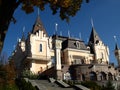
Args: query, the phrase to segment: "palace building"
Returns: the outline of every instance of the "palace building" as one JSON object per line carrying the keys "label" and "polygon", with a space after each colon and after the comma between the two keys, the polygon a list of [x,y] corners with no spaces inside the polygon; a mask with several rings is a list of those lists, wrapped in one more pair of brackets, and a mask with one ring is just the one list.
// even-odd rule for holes
{"label": "palace building", "polygon": [[[52,77],[58,79],[62,79],[70,80],[68,79],[77,80],[82,80],[80,81],[87,80],[118,80],[119,78],[119,71],[118,69],[114,67],[114,65],[109,63],[109,50],[108,46],[106,46],[100,38],[92,24],[92,29],[88,44],[85,44],[83,40],[70,37],[61,36],[56,34],[52,36],[48,36],[48,35],[41,21],[39,16],[38,16],[33,26],[32,31],[30,31],[26,39],[24,35],[19,39],[15,49],[12,55],[12,59],[13,59],[15,63],[15,67],[19,76],[23,71],[28,70],[35,74],[39,74],[44,75],[48,77]],[[115,52],[119,52],[116,48]]]}

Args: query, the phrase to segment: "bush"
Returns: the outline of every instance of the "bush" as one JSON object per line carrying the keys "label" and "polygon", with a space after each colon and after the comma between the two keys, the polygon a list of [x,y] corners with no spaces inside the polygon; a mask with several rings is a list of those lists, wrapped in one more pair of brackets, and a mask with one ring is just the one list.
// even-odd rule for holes
{"label": "bush", "polygon": [[81,81],[77,80],[63,80],[63,81],[71,86],[75,85],[76,84],[81,84]]}
{"label": "bush", "polygon": [[0,86],[0,90],[19,90],[17,86],[15,85],[2,85],[4,86]]}
{"label": "bush", "polygon": [[[91,89],[89,90],[102,90],[102,87],[97,84],[96,82],[90,81],[89,81],[80,82],[82,83],[80,84],[86,87]],[[110,89],[105,89],[108,90]]]}
{"label": "bush", "polygon": [[[107,85],[103,87],[102,90],[115,90],[115,88],[110,80],[105,84]],[[119,90],[119,89],[118,88],[118,90]]]}
{"label": "bush", "polygon": [[25,79],[17,79],[16,82],[20,90],[36,90],[36,88],[32,86],[30,82],[26,82]]}
{"label": "bush", "polygon": [[[90,81],[85,81],[80,83],[82,84],[82,85],[86,87],[90,88],[90,90],[115,90],[115,88],[112,83],[111,81],[108,81],[105,86],[102,86],[102,87],[97,84],[96,82]],[[119,89],[118,88],[118,90],[119,90]]]}
{"label": "bush", "polygon": [[38,79],[38,75],[33,73],[29,70],[25,70],[24,72],[23,70],[22,76],[25,78],[34,79]]}

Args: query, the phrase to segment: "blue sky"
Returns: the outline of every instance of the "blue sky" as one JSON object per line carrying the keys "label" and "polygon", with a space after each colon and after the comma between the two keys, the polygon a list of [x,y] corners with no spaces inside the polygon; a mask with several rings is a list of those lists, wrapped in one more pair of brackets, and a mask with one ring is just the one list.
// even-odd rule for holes
{"label": "blue sky", "polygon": [[[88,38],[89,38],[92,27],[91,22],[91,18],[93,19],[95,30],[96,28],[96,31],[104,43],[109,46],[110,52],[110,62],[114,62],[116,64],[117,62],[115,58],[114,53],[115,42],[113,36],[115,35],[117,38],[119,46],[120,44],[120,22],[120,0],[90,0],[90,2],[88,3],[83,3],[81,9],[76,15],[75,17],[70,18],[70,22],[69,24],[64,21],[63,21],[60,19],[58,14],[56,15],[52,15],[52,11],[46,5],[46,9],[43,11],[41,12],[40,10],[40,16],[45,28],[48,33],[49,36],[53,35],[53,34],[55,31],[55,23],[58,23],[58,33],[60,33],[61,32],[63,36],[68,36],[68,29],[69,31],[71,36],[77,38],[79,38],[79,33],[81,33],[81,38],[87,43]],[[14,15],[17,21],[16,24],[11,23],[8,30],[4,45],[3,52],[7,53],[8,56],[12,54],[11,53],[14,49],[14,45],[16,45],[18,37],[19,38],[21,38],[23,30],[24,25],[25,27],[25,34],[27,37],[27,33],[31,31],[32,29],[32,27],[35,22],[36,18],[38,14],[38,10],[36,7],[34,12],[30,14],[25,14],[25,12],[21,10],[21,6],[19,6],[15,12]]]}

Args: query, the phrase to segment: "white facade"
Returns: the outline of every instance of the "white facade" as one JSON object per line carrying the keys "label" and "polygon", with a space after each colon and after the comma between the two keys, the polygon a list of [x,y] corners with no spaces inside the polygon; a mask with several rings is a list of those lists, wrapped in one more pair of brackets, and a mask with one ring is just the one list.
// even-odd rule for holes
{"label": "white facade", "polygon": [[[82,40],[72,39],[67,37],[59,36],[56,39],[53,35],[53,37],[48,37],[47,33],[42,24],[39,17],[38,17],[34,26],[32,32],[29,33],[26,40],[21,40],[19,43],[21,44],[17,46],[17,52],[14,52],[13,58],[15,61],[16,67],[23,68],[20,70],[24,70],[26,69],[31,70],[34,74],[40,73],[52,67],[52,65],[54,65],[56,66],[56,70],[62,70],[62,65],[66,65],[81,64],[91,64],[95,62],[92,61],[98,61],[95,63],[99,64],[108,64],[109,62],[109,48],[105,45],[103,43],[100,39],[98,43],[92,43],[94,47],[93,49],[94,53],[91,53],[91,46],[85,44]],[[58,74],[60,73],[59,71]],[[91,38],[90,40],[92,40]]]}

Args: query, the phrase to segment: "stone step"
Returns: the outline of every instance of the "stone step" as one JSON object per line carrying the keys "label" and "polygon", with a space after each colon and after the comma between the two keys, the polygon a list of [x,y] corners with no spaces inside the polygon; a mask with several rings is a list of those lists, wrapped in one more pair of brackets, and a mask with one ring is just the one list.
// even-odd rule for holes
{"label": "stone step", "polygon": [[[55,83],[51,83],[47,80],[34,80],[35,84],[36,82],[38,86],[39,84],[39,87],[41,87],[45,89],[39,89],[42,90],[76,90],[72,88],[63,88],[58,85]],[[45,87],[46,88],[44,88],[44,87]]]}
{"label": "stone step", "polygon": [[85,87],[82,85],[74,85],[77,89],[82,90],[91,90],[89,88]]}
{"label": "stone step", "polygon": [[49,90],[45,87],[47,86],[42,85],[44,84],[38,83],[37,84],[36,80],[29,80],[33,86],[39,88],[41,90]]}
{"label": "stone step", "polygon": [[71,86],[61,80],[57,80],[56,82],[61,85],[61,86],[65,88],[69,87]]}
{"label": "stone step", "polygon": [[52,84],[53,83],[56,81],[54,78],[49,78],[49,80]]}

